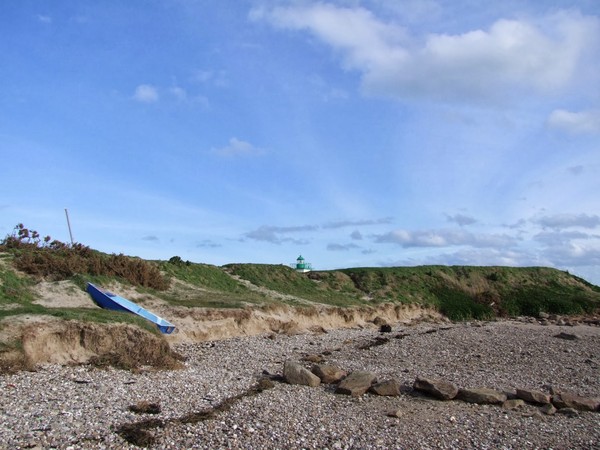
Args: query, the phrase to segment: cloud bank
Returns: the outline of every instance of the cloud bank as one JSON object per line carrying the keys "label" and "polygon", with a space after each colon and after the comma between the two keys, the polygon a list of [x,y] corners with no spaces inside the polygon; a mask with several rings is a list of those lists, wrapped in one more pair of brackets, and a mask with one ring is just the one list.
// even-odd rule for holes
{"label": "cloud bank", "polygon": [[365,93],[402,99],[427,98],[438,101],[475,101],[504,100],[507,88],[519,90],[532,89],[543,92],[560,89],[568,85],[577,69],[581,56],[600,42],[600,24],[597,18],[569,12],[561,12],[534,20],[497,20],[487,29],[478,29],[459,34],[432,33],[425,36],[411,36],[406,29],[396,24],[383,21],[368,10],[360,7],[350,8],[321,3],[309,5],[254,9],[250,14],[251,20],[264,21],[277,28],[307,32],[337,52],[340,56],[345,69],[358,71],[361,75],[362,86]]}

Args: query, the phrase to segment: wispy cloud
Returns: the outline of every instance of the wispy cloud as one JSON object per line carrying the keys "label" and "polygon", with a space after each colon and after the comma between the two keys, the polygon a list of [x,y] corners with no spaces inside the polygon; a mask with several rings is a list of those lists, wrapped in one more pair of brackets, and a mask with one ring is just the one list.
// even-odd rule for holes
{"label": "wispy cloud", "polygon": [[474,234],[460,229],[456,230],[447,229],[445,230],[420,230],[412,231],[399,229],[376,237],[374,242],[381,243],[391,243],[400,245],[406,248],[411,247],[443,247],[458,246],[462,245],[476,247],[509,247],[517,244],[517,239],[511,236],[504,234]]}
{"label": "wispy cloud", "polygon": [[590,235],[590,234],[577,231],[563,232],[565,231],[560,231],[556,232],[542,232],[535,235],[533,237],[534,240],[550,245],[569,243],[574,240],[582,240],[595,239],[600,238],[600,236],[596,235]]}
{"label": "wispy cloud", "polygon": [[558,229],[568,228],[572,227],[593,228],[600,226],[600,216],[596,215],[580,214],[569,214],[565,213],[563,214],[559,214],[543,216],[533,219],[533,222],[538,224],[544,227]]}
{"label": "wispy cloud", "polygon": [[249,232],[244,235],[247,238],[258,241],[269,242],[275,244],[281,244],[285,242],[291,242],[302,245],[309,242],[305,239],[298,239],[285,236],[288,234],[293,233],[313,231],[317,230],[318,226],[305,225],[303,226],[292,226],[288,227],[268,226],[262,226],[255,230]]}
{"label": "wispy cloud", "polygon": [[392,222],[392,217],[386,217],[384,218],[375,219],[355,220],[345,220],[330,222],[323,224],[321,228],[327,229],[331,229],[348,227],[365,226],[375,225],[388,224]]}
{"label": "wispy cloud", "polygon": [[580,165],[575,165],[577,166],[572,166],[567,168],[567,171],[571,174],[576,176],[581,175],[584,171],[584,166]]}
{"label": "wispy cloud", "polygon": [[37,17],[38,21],[42,23],[49,24],[53,22],[52,17],[48,15],[38,14]]}
{"label": "wispy cloud", "polygon": [[133,95],[133,99],[140,102],[145,103],[153,103],[159,101],[159,96],[157,88],[151,85],[147,84],[142,84],[137,86]]}
{"label": "wispy cloud", "polygon": [[360,248],[358,245],[352,243],[348,244],[343,244],[331,243],[327,245],[327,250],[330,251],[347,251]]}
{"label": "wispy cloud", "polygon": [[350,8],[323,3],[305,5],[254,9],[249,16],[255,20],[263,20],[278,28],[306,31],[342,54],[344,67],[362,73],[362,84],[367,93],[401,98],[427,97],[439,100],[487,100],[498,97],[499,91],[506,97],[507,88],[549,90],[563,87],[570,82],[579,62],[580,54],[600,40],[600,24],[597,18],[562,12],[533,21],[499,19],[487,29],[478,29],[459,34],[429,34],[422,38],[410,36],[401,26],[381,20],[370,11],[361,7]]}
{"label": "wispy cloud", "polygon": [[447,220],[448,222],[452,222],[457,224],[462,227],[462,226],[471,225],[477,223],[477,220],[473,217],[462,214],[458,213],[460,214],[450,215],[446,214]]}
{"label": "wispy cloud", "polygon": [[350,237],[354,240],[362,240],[363,238],[362,233],[358,230],[354,230],[350,235]]}
{"label": "wispy cloud", "polygon": [[[309,242],[306,238],[302,239],[293,239],[287,235],[297,233],[310,233],[321,230],[330,230],[349,227],[369,226],[387,224],[393,222],[391,217],[377,219],[349,220],[332,221],[322,224],[294,226],[279,226],[265,225],[244,234],[244,237],[254,240],[280,244],[284,242],[291,242],[299,244],[305,244]],[[352,243],[350,244],[330,244],[327,249],[333,251],[349,250],[360,248],[357,244]],[[355,241],[364,239],[360,230],[356,229],[350,234],[350,238]]]}
{"label": "wispy cloud", "polygon": [[222,247],[222,245],[218,243],[214,242],[210,240],[203,240],[199,242],[196,245],[197,248],[217,248]]}
{"label": "wispy cloud", "polygon": [[593,133],[600,133],[600,110],[592,110],[573,112],[562,109],[557,109],[552,112],[549,117],[547,122],[550,127],[576,134]]}
{"label": "wispy cloud", "polygon": [[227,72],[223,70],[209,70],[197,69],[191,77],[191,81],[198,83],[205,84],[210,84],[219,87],[226,87],[229,83],[228,79]]}
{"label": "wispy cloud", "polygon": [[215,154],[225,157],[257,156],[265,155],[266,151],[248,142],[232,137],[229,141],[228,145],[218,148],[213,148],[211,151]]}

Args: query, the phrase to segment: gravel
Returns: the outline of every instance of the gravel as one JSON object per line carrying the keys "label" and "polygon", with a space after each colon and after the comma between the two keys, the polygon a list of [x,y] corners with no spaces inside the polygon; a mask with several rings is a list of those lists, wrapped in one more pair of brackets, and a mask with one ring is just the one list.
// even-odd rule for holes
{"label": "gravel", "polygon": [[[66,367],[46,364],[36,371],[0,376],[0,449],[33,448],[138,448],[124,439],[123,424],[146,435],[153,448],[336,449],[532,449],[536,448],[573,449],[600,449],[600,412],[579,412],[574,418],[564,414],[544,415],[533,404],[515,412],[498,406],[470,404],[458,401],[439,401],[415,393],[411,387],[416,377],[442,378],[464,388],[485,387],[513,392],[518,388],[548,390],[550,386],[590,397],[600,396],[600,327],[580,326],[573,327],[545,326],[510,321],[486,323],[395,325],[391,333],[380,334],[376,328],[336,330],[324,334],[276,335],[236,338],[220,341],[178,345],[176,349],[188,358],[185,369],[171,372],[147,370],[132,372],[86,366]],[[271,389],[252,390],[263,374],[281,375],[285,359],[301,361],[308,355],[324,355],[325,362],[349,371],[362,370],[374,372],[380,380],[395,378],[403,385],[400,397],[381,397],[369,394],[357,398],[335,394],[333,386],[306,387],[275,381]],[[160,414],[135,414],[129,407],[143,401],[160,404]],[[561,331],[578,336],[573,340],[554,337]],[[152,420],[136,428],[137,422]],[[199,421],[199,412],[207,413]]]}

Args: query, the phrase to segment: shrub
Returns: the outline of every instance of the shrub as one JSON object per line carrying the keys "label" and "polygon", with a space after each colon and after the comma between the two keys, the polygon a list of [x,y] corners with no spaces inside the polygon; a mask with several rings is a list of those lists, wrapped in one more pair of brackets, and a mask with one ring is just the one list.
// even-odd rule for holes
{"label": "shrub", "polygon": [[14,254],[14,264],[16,268],[31,275],[45,278],[55,281],[68,279],[78,274],[82,274],[94,276],[112,276],[119,277],[128,281],[134,285],[163,290],[168,289],[169,282],[161,273],[158,267],[153,263],[121,254],[117,255],[109,255],[93,250],[87,246],[77,243],[71,245],[55,240],[47,236],[43,239],[39,238],[39,233],[25,228],[21,223],[15,227],[13,234],[0,241],[0,250],[8,251]]}
{"label": "shrub", "polygon": [[439,306],[440,312],[450,319],[455,321],[475,319],[478,320],[487,320],[494,317],[494,312],[492,308],[486,304],[478,303],[475,299],[465,292],[455,289],[441,287],[435,290],[435,294],[439,301]]}

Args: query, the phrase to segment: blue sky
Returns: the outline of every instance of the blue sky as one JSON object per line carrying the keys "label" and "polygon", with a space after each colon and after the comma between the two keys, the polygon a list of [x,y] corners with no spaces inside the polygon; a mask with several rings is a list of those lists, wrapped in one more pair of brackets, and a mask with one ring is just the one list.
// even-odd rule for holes
{"label": "blue sky", "polygon": [[600,3],[596,0],[511,0],[490,3],[471,0],[260,1],[244,0],[52,1],[24,0],[0,3],[0,154],[3,166],[0,178],[0,235],[7,235],[18,222],[63,241],[69,241],[64,209],[68,208],[75,240],[102,251],[165,259],[177,255],[189,260],[220,265],[232,262],[291,263],[300,253],[316,268],[434,264],[544,266],[562,268],[600,285]]}

